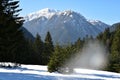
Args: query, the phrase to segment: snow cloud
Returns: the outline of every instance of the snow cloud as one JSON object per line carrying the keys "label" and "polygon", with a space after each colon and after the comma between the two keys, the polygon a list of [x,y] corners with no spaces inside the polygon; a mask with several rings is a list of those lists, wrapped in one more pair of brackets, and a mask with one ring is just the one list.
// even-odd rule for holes
{"label": "snow cloud", "polygon": [[68,62],[67,60],[68,64],[66,64],[70,67],[76,68],[80,68],[93,69],[101,69],[105,67],[107,63],[107,56],[108,54],[106,48],[101,42],[97,41],[89,41],[86,43],[85,44],[82,50],[77,53],[78,54],[74,56],[76,57],[72,57]]}

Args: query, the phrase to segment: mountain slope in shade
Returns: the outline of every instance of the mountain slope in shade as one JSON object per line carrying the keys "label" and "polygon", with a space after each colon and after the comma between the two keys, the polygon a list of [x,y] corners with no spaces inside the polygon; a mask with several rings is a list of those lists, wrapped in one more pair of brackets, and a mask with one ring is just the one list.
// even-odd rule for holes
{"label": "mountain slope in shade", "polygon": [[111,32],[113,32],[117,30],[119,27],[120,29],[119,24],[120,26],[120,22],[114,24],[109,28]]}
{"label": "mountain slope in shade", "polygon": [[86,37],[87,35],[90,36],[96,37],[99,33],[104,31],[105,27],[106,28],[110,26],[100,21],[95,22],[94,24],[86,19],[86,18],[79,13],[69,10],[63,11],[54,10],[46,8],[46,9],[41,10],[37,12],[32,13],[26,16],[25,19],[26,20],[24,24],[24,27],[35,36],[36,36],[37,32],[38,33],[40,34],[42,39],[44,40],[45,36],[48,31],[50,31],[51,34],[53,39],[53,42],[56,43],[56,42],[63,43],[73,42],[77,40],[79,37],[82,38]]}
{"label": "mountain slope in shade", "polygon": [[24,36],[25,38],[33,41],[34,40],[34,36],[25,28],[23,27],[21,28],[24,34]]}

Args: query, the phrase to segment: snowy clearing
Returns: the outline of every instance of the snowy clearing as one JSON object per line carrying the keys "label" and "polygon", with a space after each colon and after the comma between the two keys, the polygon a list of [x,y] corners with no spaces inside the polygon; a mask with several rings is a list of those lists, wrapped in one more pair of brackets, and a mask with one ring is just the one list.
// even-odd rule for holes
{"label": "snowy clearing", "polygon": [[94,70],[84,69],[74,69],[74,73],[70,74],[65,74],[55,73],[51,73],[47,72],[47,66],[31,65],[21,65],[21,67],[15,68],[0,68],[0,80],[120,80],[120,74],[116,73],[101,71]]}

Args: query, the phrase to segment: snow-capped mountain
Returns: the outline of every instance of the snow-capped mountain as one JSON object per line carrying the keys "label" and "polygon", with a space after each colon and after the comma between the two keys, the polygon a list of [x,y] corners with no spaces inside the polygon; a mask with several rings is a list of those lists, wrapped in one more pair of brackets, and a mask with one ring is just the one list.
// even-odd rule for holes
{"label": "snow-capped mountain", "polygon": [[[98,28],[102,33],[105,27],[106,29],[106,25],[108,28],[108,24],[105,24],[105,23],[98,20],[88,20],[91,24]],[[110,26],[110,25],[109,24],[109,26]]]}
{"label": "snow-capped mountain", "polygon": [[26,16],[25,19],[26,20],[24,24],[24,27],[29,31],[35,36],[36,36],[36,33],[39,33],[44,41],[45,36],[48,31],[51,33],[52,37],[54,43],[58,42],[61,43],[65,43],[72,42],[76,41],[79,37],[82,38],[86,37],[86,35],[96,37],[99,33],[104,31],[105,27],[106,28],[110,26],[100,21],[90,21],[88,20],[83,16],[81,14],[70,10],[61,11],[45,8],[47,9],[43,9],[37,12],[32,13]]}
{"label": "snow-capped mountain", "polygon": [[43,9],[39,11],[28,14],[30,15],[25,16],[25,21],[27,22],[28,21],[32,21],[30,20],[36,19],[42,16],[44,16],[49,19],[50,17],[51,19],[51,15],[52,16],[57,12],[59,11],[57,10],[46,8],[44,9]]}

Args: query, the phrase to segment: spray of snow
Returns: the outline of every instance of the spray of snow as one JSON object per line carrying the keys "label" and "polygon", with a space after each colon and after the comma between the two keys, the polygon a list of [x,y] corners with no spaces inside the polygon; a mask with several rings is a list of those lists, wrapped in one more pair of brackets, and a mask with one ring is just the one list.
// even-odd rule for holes
{"label": "spray of snow", "polygon": [[104,45],[98,41],[88,41],[84,46],[82,50],[77,53],[74,58],[72,57],[68,62],[67,60],[67,65],[70,67],[75,68],[79,68],[94,69],[102,69],[106,66],[107,62],[107,51]]}

